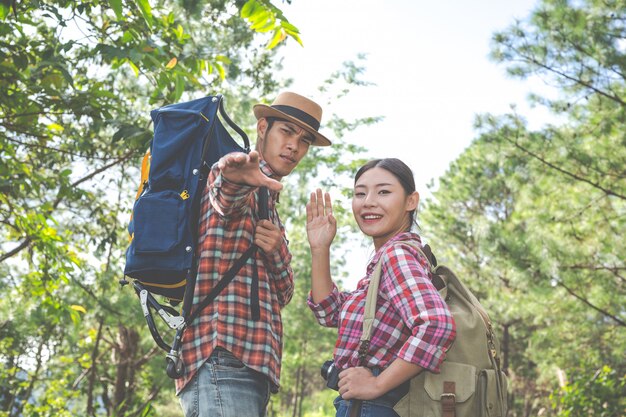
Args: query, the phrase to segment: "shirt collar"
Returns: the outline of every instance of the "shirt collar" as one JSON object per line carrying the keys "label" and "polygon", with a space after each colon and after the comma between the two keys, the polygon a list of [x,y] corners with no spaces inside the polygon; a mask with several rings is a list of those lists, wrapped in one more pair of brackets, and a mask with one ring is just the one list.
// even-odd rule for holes
{"label": "shirt collar", "polygon": [[260,158],[259,164],[260,170],[267,176],[272,178],[276,176],[275,174],[269,165],[265,160],[261,159]]}
{"label": "shirt collar", "polygon": [[421,238],[417,233],[413,232],[401,232],[394,236],[385,243],[375,254],[373,258],[368,265],[367,270],[367,275],[370,276],[376,264],[379,260],[381,258],[382,254],[386,252],[388,248],[396,242],[403,241],[416,241],[421,247]]}

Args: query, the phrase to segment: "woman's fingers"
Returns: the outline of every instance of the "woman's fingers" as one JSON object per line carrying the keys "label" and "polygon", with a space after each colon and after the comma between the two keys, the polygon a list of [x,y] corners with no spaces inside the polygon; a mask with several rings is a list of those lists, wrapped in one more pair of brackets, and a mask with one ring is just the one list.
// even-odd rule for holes
{"label": "woman's fingers", "polygon": [[324,198],[323,200],[322,190],[318,188],[316,191],[317,208],[319,217],[320,216],[324,216],[325,215],[324,206]]}
{"label": "woman's fingers", "polygon": [[326,213],[328,215],[332,215],[333,213],[331,198],[329,193],[327,191],[324,196],[325,201]]}
{"label": "woman's fingers", "polygon": [[328,192],[324,193],[321,189],[318,189],[310,194],[310,199],[306,206],[307,221],[309,222],[318,217],[325,217],[333,214],[332,203],[330,195]]}

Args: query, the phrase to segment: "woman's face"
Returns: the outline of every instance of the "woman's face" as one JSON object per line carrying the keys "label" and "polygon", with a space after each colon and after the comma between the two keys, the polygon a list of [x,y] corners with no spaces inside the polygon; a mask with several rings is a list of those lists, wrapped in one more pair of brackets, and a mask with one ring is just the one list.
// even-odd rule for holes
{"label": "woman's face", "polygon": [[410,220],[409,213],[416,208],[419,201],[419,195],[415,192],[408,196],[396,177],[384,168],[375,167],[363,173],[355,184],[352,202],[353,214],[362,232],[373,238],[376,249],[380,248],[385,242],[398,233],[408,229]]}

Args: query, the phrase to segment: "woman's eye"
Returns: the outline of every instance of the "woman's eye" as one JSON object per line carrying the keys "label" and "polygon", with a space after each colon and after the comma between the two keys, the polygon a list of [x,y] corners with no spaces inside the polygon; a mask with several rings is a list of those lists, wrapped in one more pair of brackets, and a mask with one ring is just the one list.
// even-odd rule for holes
{"label": "woman's eye", "polygon": [[388,194],[391,192],[388,190],[383,190],[379,191],[379,194]]}

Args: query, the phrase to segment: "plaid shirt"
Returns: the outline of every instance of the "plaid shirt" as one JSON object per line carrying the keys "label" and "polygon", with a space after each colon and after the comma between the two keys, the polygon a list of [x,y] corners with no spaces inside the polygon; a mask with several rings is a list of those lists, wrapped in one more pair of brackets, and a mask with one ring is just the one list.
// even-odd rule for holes
{"label": "plaid shirt", "polygon": [[384,369],[397,358],[416,364],[430,371],[439,372],[439,367],[455,336],[455,324],[449,309],[431,282],[427,260],[412,247],[400,242],[410,240],[421,242],[418,234],[405,232],[396,235],[381,247],[367,267],[367,275],[360,280],[354,292],[339,292],[335,285],[330,295],[316,305],[309,296],[308,302],[319,323],[327,327],[339,327],[339,333],[335,348],[334,357],[335,364],[341,369],[359,366],[358,351],[361,337],[365,302],[371,275],[378,260],[382,258],[382,269],[370,347],[365,366]]}
{"label": "plaid shirt", "polygon": [[[285,231],[276,211],[277,193],[269,192],[269,220],[280,227],[284,240],[276,252],[268,256],[260,249],[256,254],[259,284],[260,321],[251,321],[250,294],[254,264],[250,259],[220,294],[184,332],[182,347],[182,357],[186,370],[184,377],[176,381],[177,394],[181,391],[218,346],[227,349],[247,366],[268,376],[274,391],[278,391],[282,350],[282,332],[281,310],[290,300],[293,293],[293,273],[290,265],[291,257],[285,236]],[[202,301],[232,265],[252,245],[258,215],[256,187],[235,184],[226,180],[215,164],[211,171],[202,197],[197,255],[200,259],[192,310]],[[260,160],[261,171],[268,176],[274,175],[266,162]]]}

